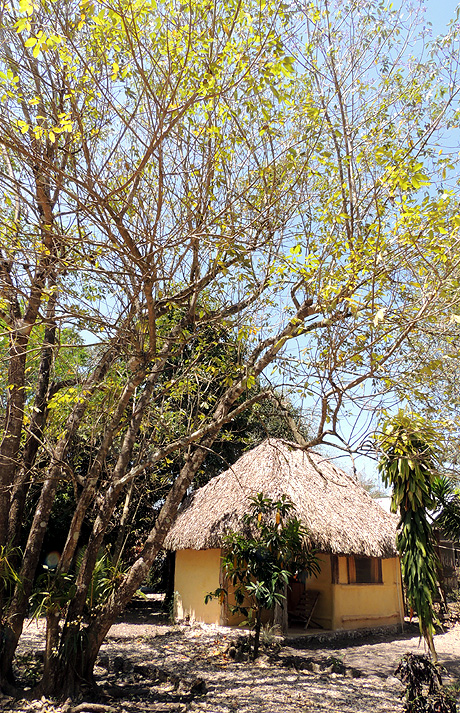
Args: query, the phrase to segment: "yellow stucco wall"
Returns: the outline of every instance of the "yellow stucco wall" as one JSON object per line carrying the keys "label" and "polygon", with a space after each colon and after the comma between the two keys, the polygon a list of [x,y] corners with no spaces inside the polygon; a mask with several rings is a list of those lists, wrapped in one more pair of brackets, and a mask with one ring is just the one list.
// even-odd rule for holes
{"label": "yellow stucco wall", "polygon": [[[401,623],[403,602],[402,597],[399,558],[382,559],[382,584],[348,584],[347,557],[338,557],[338,583],[332,583],[331,556],[321,553],[321,571],[317,578],[309,578],[306,583],[307,588],[317,590],[321,593],[312,619],[326,629],[350,629],[397,624]],[[176,552],[175,585],[175,616],[180,619],[187,616],[191,619],[215,624],[224,623],[221,619],[221,606],[218,600],[214,599],[206,605],[204,601],[206,594],[214,590],[219,586],[221,549],[200,550],[181,550]],[[227,624],[237,625],[244,617],[228,614]]]}
{"label": "yellow stucco wall", "polygon": [[332,585],[332,612],[332,629],[350,629],[399,624],[402,616],[402,595],[400,577],[399,558],[391,558],[382,560],[382,583],[374,584],[348,584],[347,567],[346,557],[339,557],[339,582]]}
{"label": "yellow stucco wall", "polygon": [[[333,606],[331,561],[330,555],[326,554],[319,554],[319,561],[321,570],[317,577],[311,577],[306,582],[306,588],[321,592],[312,617],[313,621],[319,624],[323,629],[331,629],[333,621]],[[314,627],[314,623],[311,625]]]}
{"label": "yellow stucco wall", "polygon": [[175,617],[182,619],[188,616],[192,621],[197,620],[202,622],[220,624],[220,617],[221,605],[217,599],[213,599],[205,605],[205,595],[219,587],[219,581],[221,549],[202,550],[198,551],[187,549],[176,551],[175,576]]}

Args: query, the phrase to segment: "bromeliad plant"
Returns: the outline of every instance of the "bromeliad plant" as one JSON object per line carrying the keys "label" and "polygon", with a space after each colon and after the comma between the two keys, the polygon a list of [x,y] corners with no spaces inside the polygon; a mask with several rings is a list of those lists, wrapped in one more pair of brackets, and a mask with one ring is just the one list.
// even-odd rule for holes
{"label": "bromeliad plant", "polygon": [[[274,610],[276,604],[281,606],[285,605],[285,590],[290,578],[301,571],[305,572],[309,575],[316,575],[320,569],[315,551],[308,543],[308,533],[294,513],[294,505],[284,494],[277,502],[260,493],[250,499],[250,510],[243,518],[244,532],[231,532],[226,536],[224,544],[226,552],[222,559],[223,572],[231,589],[232,602],[229,606],[231,612],[243,614],[254,628],[254,640],[251,658],[256,659],[258,654],[263,610]],[[221,587],[206,596],[206,603],[215,596],[222,601],[229,598],[229,590]]]}
{"label": "bromeliad plant", "polygon": [[436,477],[435,460],[436,462],[435,434],[423,419],[400,411],[397,416],[385,423],[380,441],[380,448],[384,452],[379,464],[379,471],[385,485],[393,488],[391,507],[392,512],[399,512],[400,518],[396,542],[401,558],[402,575],[410,609],[418,614],[420,633],[425,639],[435,662],[437,658],[433,640],[435,617],[433,609],[433,600],[438,592],[438,569],[440,565],[435,549],[431,524],[426,511],[432,510],[435,504],[433,493],[433,484]]}
{"label": "bromeliad plant", "polygon": [[[21,555],[20,549],[9,544],[4,546],[0,546],[0,600],[8,601],[16,585],[20,590],[21,582],[16,567],[17,558]],[[0,619],[1,617],[1,610],[0,612]]]}
{"label": "bromeliad plant", "polygon": [[[43,566],[44,571],[36,580],[34,591],[29,601],[33,616],[37,618],[57,609],[66,610],[69,603],[74,597],[76,593],[76,578],[84,553],[84,547],[80,552],[76,562],[76,573],[62,573],[55,569]],[[124,571],[120,563],[113,563],[107,552],[102,552],[98,557],[92,575],[91,584],[88,590],[85,611],[85,619],[96,618],[101,605],[106,602],[121,581]]]}

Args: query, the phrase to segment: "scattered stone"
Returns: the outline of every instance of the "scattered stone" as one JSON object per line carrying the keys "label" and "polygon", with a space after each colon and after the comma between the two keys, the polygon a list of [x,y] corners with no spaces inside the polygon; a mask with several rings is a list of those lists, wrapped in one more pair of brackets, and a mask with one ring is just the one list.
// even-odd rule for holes
{"label": "scattered stone", "polygon": [[346,666],[344,665],[343,661],[333,656],[331,656],[326,659],[325,665],[326,667],[325,669],[327,672],[339,674],[345,674],[346,670]]}
{"label": "scattered stone", "polygon": [[146,678],[152,681],[168,681],[168,673],[161,668],[151,664],[135,664],[133,667],[133,672],[144,678]]}
{"label": "scattered stone", "polygon": [[111,669],[110,668],[110,661],[109,656],[102,654],[98,656],[97,663],[96,665],[106,669],[107,670]]}
{"label": "scattered stone", "polygon": [[255,665],[260,668],[264,668],[270,665],[272,661],[272,657],[266,654],[260,654],[255,662]]}
{"label": "scattered stone", "polygon": [[201,696],[207,694],[207,689],[206,684],[204,680],[200,678],[196,678],[191,682],[190,687],[190,694],[193,696]]}
{"label": "scattered stone", "polygon": [[132,672],[134,667],[132,662],[127,658],[125,658],[123,662],[123,673],[128,673]]}
{"label": "scattered stone", "polygon": [[115,657],[111,665],[111,669],[117,674],[122,673],[123,671],[124,663],[125,661],[123,656],[119,655]]}
{"label": "scattered stone", "polygon": [[393,675],[391,675],[386,678],[386,682],[390,685],[395,686],[401,686],[401,684],[400,680]]}
{"label": "scattered stone", "polygon": [[62,706],[62,710],[61,713],[70,713],[72,706],[72,699],[68,697]]}
{"label": "scattered stone", "polygon": [[354,678],[360,678],[364,675],[362,671],[358,669],[351,667],[347,669],[347,673],[345,674],[349,677]]}

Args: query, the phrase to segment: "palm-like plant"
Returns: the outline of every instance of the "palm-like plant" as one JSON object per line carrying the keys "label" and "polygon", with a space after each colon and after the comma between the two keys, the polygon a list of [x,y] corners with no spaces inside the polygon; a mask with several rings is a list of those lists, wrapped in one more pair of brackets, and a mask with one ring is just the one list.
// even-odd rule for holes
{"label": "palm-like plant", "polygon": [[460,541],[460,492],[450,478],[445,475],[439,475],[433,480],[432,489],[433,495],[441,511],[434,517],[434,524],[449,538],[454,541]]}
{"label": "palm-like plant", "polygon": [[435,548],[431,523],[428,512],[434,510],[435,498],[433,487],[437,474],[436,469],[436,435],[424,420],[414,415],[408,415],[401,411],[385,424],[380,439],[380,446],[383,454],[379,464],[379,468],[384,484],[393,488],[391,510],[400,514],[396,543],[401,557],[402,576],[406,589],[408,604],[418,615],[420,631],[426,641],[435,661],[437,657],[433,640],[435,617],[433,609],[433,600],[438,592],[438,571],[440,564]]}

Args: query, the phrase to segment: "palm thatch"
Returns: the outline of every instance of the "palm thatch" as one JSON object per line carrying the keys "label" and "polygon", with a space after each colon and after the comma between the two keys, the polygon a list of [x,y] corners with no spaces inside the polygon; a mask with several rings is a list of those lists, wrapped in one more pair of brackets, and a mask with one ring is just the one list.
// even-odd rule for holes
{"label": "palm thatch", "polygon": [[346,555],[350,554],[380,557],[392,557],[397,554],[395,543],[396,527],[395,518],[384,511],[368,494],[355,479],[316,452],[304,450],[297,445],[280,439],[270,439],[245,454],[229,469],[195,492],[182,509],[165,542],[165,547],[170,550],[219,548],[227,531],[242,530],[242,517],[248,510],[248,498],[259,492],[274,499],[286,494],[295,505],[296,513],[310,533],[311,541],[320,551]]}

